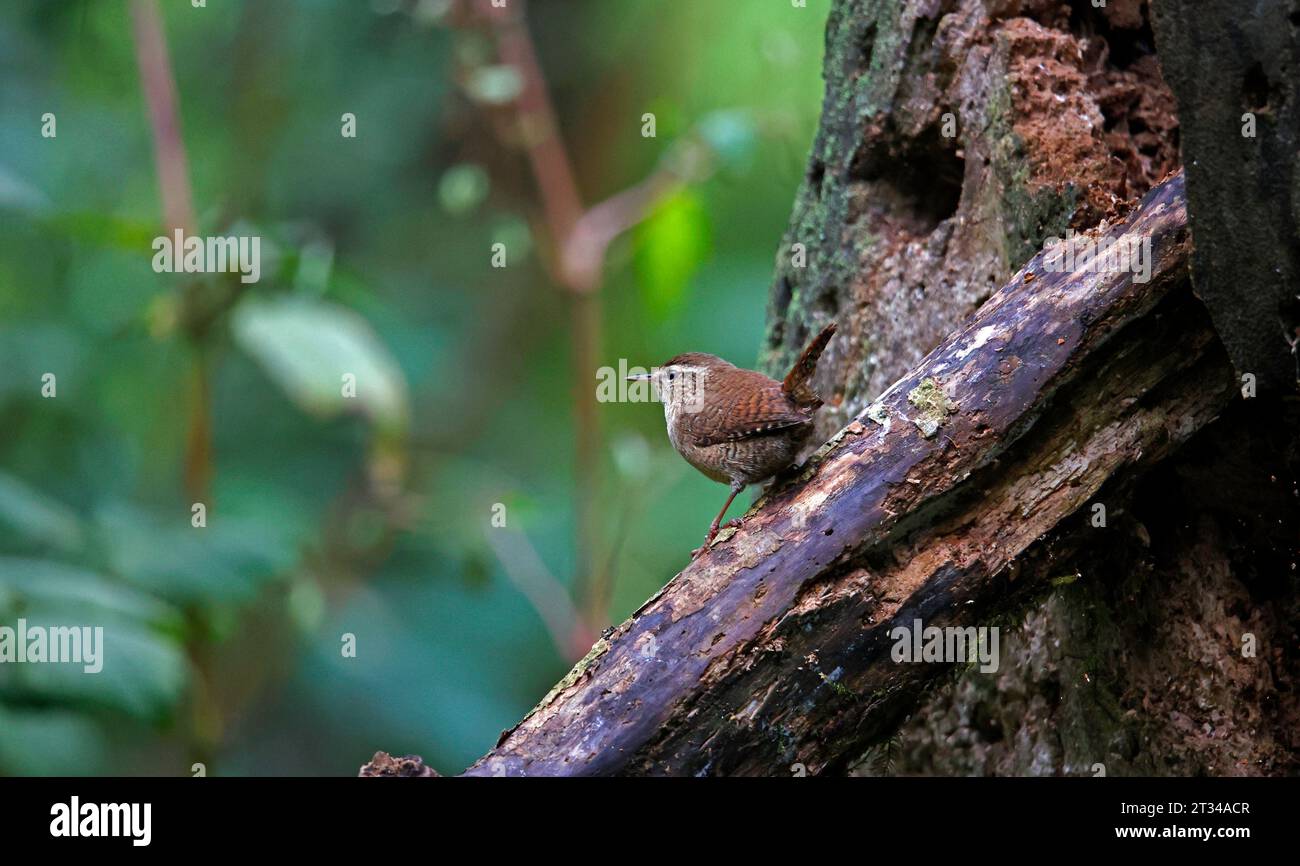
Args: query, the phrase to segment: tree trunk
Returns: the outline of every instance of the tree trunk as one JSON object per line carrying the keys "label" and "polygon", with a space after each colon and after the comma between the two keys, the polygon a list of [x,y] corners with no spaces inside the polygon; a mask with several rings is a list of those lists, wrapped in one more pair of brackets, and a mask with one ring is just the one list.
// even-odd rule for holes
{"label": "tree trunk", "polygon": [[[847,1],[835,3],[828,31],[824,117],[772,289],[765,357],[769,372],[783,368],[807,334],[832,316],[847,323],[822,374],[843,394],[838,413],[823,418],[827,434],[845,422],[953,328],[1049,237],[1113,216],[1115,204],[1142,192],[1179,161],[1180,122],[1162,74],[1145,2],[1112,0],[1103,8],[1051,0]],[[947,774],[1157,774],[1294,772],[1298,765],[1297,537],[1296,401],[1276,394],[1238,403],[1173,459],[1137,483],[1107,494],[1108,527],[1089,549],[1038,566],[1066,579],[1016,617],[999,677],[966,672],[921,705],[895,735],[872,750],[860,771]],[[1198,294],[1215,294],[1202,246],[1256,257],[1245,273],[1218,255],[1218,294],[1280,297],[1256,272],[1294,261],[1297,248],[1294,184],[1296,102],[1278,97],[1296,89],[1273,68],[1289,56],[1252,58],[1249,53],[1298,42],[1281,0],[1251,20],[1225,8],[1208,16],[1237,22],[1214,27],[1195,3],[1160,0],[1161,36],[1179,49],[1177,82],[1200,80],[1202,91],[1180,87],[1182,104],[1197,127],[1191,143],[1222,141],[1217,154],[1191,152],[1192,172],[1192,227],[1204,233],[1193,274]],[[1230,100],[1205,106],[1203,98],[1238,86],[1255,63],[1253,101],[1273,105],[1260,120],[1263,157],[1239,155],[1240,109]],[[1246,349],[1229,342],[1234,360],[1286,349],[1272,308],[1263,329],[1276,345]],[[1233,247],[1233,236],[1262,223],[1254,244]],[[807,268],[794,267],[795,243],[807,245]],[[1295,277],[1287,270],[1280,295],[1296,296]],[[955,141],[944,138],[946,114],[958,120]],[[1225,29],[1252,35],[1214,44]],[[1259,362],[1261,378],[1278,365]],[[1209,129],[1214,118],[1233,124]]]}

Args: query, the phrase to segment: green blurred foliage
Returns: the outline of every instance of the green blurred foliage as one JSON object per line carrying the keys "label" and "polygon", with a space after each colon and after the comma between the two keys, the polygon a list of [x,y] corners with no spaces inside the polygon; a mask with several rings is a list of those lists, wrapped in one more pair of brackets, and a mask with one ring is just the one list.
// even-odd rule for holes
{"label": "green blurred foliage", "polygon": [[[485,34],[449,28],[441,1],[162,3],[200,234],[259,234],[263,243],[260,283],[153,272],[150,241],[161,232],[157,173],[126,3],[115,0],[19,0],[0,7],[0,386],[0,623],[104,626],[105,671],[87,676],[78,665],[0,664],[0,774],[107,773],[185,775],[199,759],[211,774],[351,774],[376,749],[419,753],[443,772],[459,772],[523,715],[566,670],[576,650],[551,634],[538,592],[564,608],[575,573],[574,392],[594,400],[596,374],[574,383],[566,296],[552,284],[537,187],[507,122],[519,75],[497,64]],[[822,32],[829,1],[717,0],[533,0],[528,15],[583,197],[594,204],[648,176],[683,140],[708,149],[713,171],[669,196],[610,249],[603,288],[601,364],[650,366],[682,350],[704,350],[750,365],[759,345],[772,262],[817,120]],[[600,403],[600,555],[614,577],[607,623],[618,623],[680,568],[726,493],[671,452],[656,405]],[[212,428],[206,528],[192,526],[186,449],[204,405]],[[212,300],[218,313],[201,333],[183,328],[190,296]],[[500,241],[510,252],[508,268],[491,268],[490,248]],[[57,138],[39,135],[44,113],[57,115]],[[354,402],[338,390],[343,373],[357,376]],[[42,375],[57,374],[57,397],[41,397]],[[357,138],[339,135],[345,112],[357,116]],[[656,114],[656,137],[641,136],[644,112]],[[341,655],[345,633],[356,637],[356,658]],[[499,503],[507,526],[490,523]]]}
{"label": "green blurred foliage", "polygon": [[663,320],[679,310],[686,297],[690,282],[710,253],[711,233],[708,210],[698,194],[688,189],[667,198],[649,215],[636,232],[635,249],[635,269],[643,305],[648,313],[657,320]]}

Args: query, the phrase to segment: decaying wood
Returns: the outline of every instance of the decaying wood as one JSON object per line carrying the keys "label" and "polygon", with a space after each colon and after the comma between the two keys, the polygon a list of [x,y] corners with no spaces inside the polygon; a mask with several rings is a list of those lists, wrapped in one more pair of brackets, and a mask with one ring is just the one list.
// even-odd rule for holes
{"label": "decaying wood", "polygon": [[890,655],[894,625],[990,626],[1033,586],[1018,585],[1016,563],[1045,536],[1075,521],[1074,533],[1103,532],[1078,517],[1101,493],[1164,456],[1214,418],[1235,394],[1230,365],[1188,283],[1189,238],[1181,173],[1156,186],[1129,220],[1107,234],[1151,239],[1151,281],[1137,284],[1130,272],[1050,272],[1039,254],[974,316],[829,442],[800,477],[758,502],[740,529],[726,534],[597,647],[467,775],[686,774],[788,774],[799,763],[810,773],[841,771],[898,725],[948,664],[896,663]]}
{"label": "decaying wood", "polygon": [[435,777],[440,776],[434,769],[424,764],[423,759],[418,756],[411,755],[400,757],[395,757],[383,752],[377,752],[370,762],[362,767],[359,775],[363,777]]}

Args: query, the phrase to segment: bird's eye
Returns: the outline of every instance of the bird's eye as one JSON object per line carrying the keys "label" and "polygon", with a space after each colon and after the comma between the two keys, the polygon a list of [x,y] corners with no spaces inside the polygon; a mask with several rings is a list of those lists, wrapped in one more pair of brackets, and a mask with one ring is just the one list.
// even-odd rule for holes
{"label": "bird's eye", "polygon": [[668,375],[668,379],[671,380],[675,379],[675,373],[673,372],[669,372]]}

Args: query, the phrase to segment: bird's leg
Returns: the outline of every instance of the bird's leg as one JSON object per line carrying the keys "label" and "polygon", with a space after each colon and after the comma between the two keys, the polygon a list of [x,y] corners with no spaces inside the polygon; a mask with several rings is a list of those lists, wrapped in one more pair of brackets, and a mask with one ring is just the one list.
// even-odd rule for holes
{"label": "bird's leg", "polygon": [[743,489],[744,485],[733,482],[731,485],[731,493],[718,514],[711,523],[709,534],[706,538],[706,544],[710,541],[718,534],[722,519],[735,498]]}
{"label": "bird's leg", "polygon": [[[701,547],[692,551],[692,558],[696,557],[706,550],[719,531],[721,522],[723,517],[737,495],[743,490],[745,485],[732,482],[730,495],[721,510],[712,522],[704,543]],[[738,527],[739,522],[735,522]]]}

